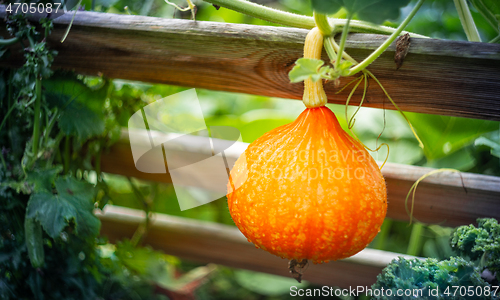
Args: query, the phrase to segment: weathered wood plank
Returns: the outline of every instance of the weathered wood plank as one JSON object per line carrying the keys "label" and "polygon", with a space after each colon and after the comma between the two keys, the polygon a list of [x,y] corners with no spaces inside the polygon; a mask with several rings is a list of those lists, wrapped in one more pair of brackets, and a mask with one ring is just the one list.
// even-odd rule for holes
{"label": "weathered wood plank", "polygon": [[[288,261],[256,248],[253,244],[249,243],[237,228],[225,225],[188,219],[160,214],[154,214],[152,224],[145,238],[144,243],[150,245],[154,248],[182,258],[204,263],[215,263],[233,267],[275,274],[290,277],[287,266]],[[370,286],[376,281],[376,277],[388,263],[399,256],[410,258],[410,256],[389,252],[371,249],[365,249],[354,256],[344,260],[317,265],[310,264],[304,275],[304,279],[316,284],[343,287]],[[131,237],[139,225],[144,221],[145,215],[143,211],[108,205],[103,212],[96,212],[102,223],[101,234],[108,236],[113,241]]]}
{"label": "weathered wood plank", "polygon": [[[437,174],[427,178],[419,184],[415,198],[414,219],[426,223],[453,226],[475,223],[476,219],[480,217],[492,217],[500,220],[500,178],[498,177],[466,173],[460,174],[447,172]],[[408,221],[409,217],[405,207],[405,198],[414,182],[434,169],[390,163],[386,163],[382,171],[387,183],[388,193],[388,217],[398,220]],[[132,156],[130,143],[127,139],[128,134],[124,132],[123,139],[111,148],[109,152],[103,154],[101,161],[101,167],[103,171],[111,173],[124,175],[158,182],[171,183],[170,174],[150,174],[141,172],[136,169]],[[239,156],[246,148],[247,144],[237,142],[237,145],[232,147],[232,151],[224,153],[230,168]],[[182,160],[184,156],[192,159],[194,155],[199,154],[197,148],[183,142],[178,158]],[[192,174],[186,185],[200,185],[200,182],[204,182],[203,186],[196,186],[210,189],[214,186],[208,177],[201,180],[193,180],[201,174]],[[462,186],[462,179],[466,189]]]}
{"label": "weathered wood plank", "polygon": [[[148,17],[107,14],[91,12],[78,12],[67,40],[61,44],[60,40],[72,16],[67,14],[55,20],[55,29],[48,41],[51,47],[60,52],[54,63],[54,68],[74,70],[79,73],[91,75],[103,74],[109,77],[245,93],[285,98],[300,99],[302,95],[302,84],[290,84],[288,74],[296,59],[302,56],[303,43],[307,30],[291,28],[164,19]],[[413,38],[409,53],[402,68],[397,71],[393,60],[394,45],[368,68],[378,77],[401,108],[406,111],[495,120],[500,120],[500,45]],[[355,59],[362,60],[387,37],[381,35],[351,34],[347,43],[347,50]],[[365,106],[393,108],[375,83],[371,82]],[[345,103],[348,91],[337,94],[332,82],[325,84],[330,103]],[[23,59],[14,46],[10,60],[0,62],[0,66],[17,66]],[[356,105],[360,99],[360,91],[350,103]],[[0,17],[5,16],[4,6],[0,6]]]}

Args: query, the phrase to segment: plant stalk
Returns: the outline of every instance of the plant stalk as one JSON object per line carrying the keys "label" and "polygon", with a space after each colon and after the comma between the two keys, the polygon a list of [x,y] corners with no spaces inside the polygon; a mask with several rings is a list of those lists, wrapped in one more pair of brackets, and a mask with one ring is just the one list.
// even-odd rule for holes
{"label": "plant stalk", "polygon": [[34,114],[35,112],[34,121],[33,138],[32,151],[35,158],[36,159],[39,148],[40,130],[40,117],[41,113],[42,83],[40,78],[36,78],[35,89],[35,101]]}
{"label": "plant stalk", "polygon": [[15,38],[7,39],[0,39],[0,46],[8,46],[13,44],[15,43],[20,39],[17,37],[13,37]]}
{"label": "plant stalk", "polygon": [[483,17],[497,33],[500,33],[500,29],[498,25],[498,21],[496,16],[495,15],[482,0],[470,0],[470,1]]}
{"label": "plant stalk", "polygon": [[453,0],[458,13],[461,22],[468,40],[472,42],[482,42],[480,37],[472,16],[467,3],[466,0]]}
{"label": "plant stalk", "polygon": [[314,20],[321,33],[324,37],[328,37],[334,33],[334,29],[329,23],[328,19],[325,14],[314,12]]}
{"label": "plant stalk", "polygon": [[5,116],[4,117],[1,123],[0,124],[0,132],[3,127],[5,123],[8,119],[13,110],[14,110],[15,106],[13,105],[12,105]]}
{"label": "plant stalk", "polygon": [[340,42],[339,48],[337,52],[337,60],[336,60],[334,65],[335,69],[338,69],[340,65],[341,59],[344,52],[345,44],[346,44],[347,36],[349,32],[349,24],[352,17],[352,15],[349,15],[347,21],[347,22],[343,29]]}
{"label": "plant stalk", "polygon": [[145,237],[148,231],[150,226],[151,216],[151,204],[149,200],[145,198],[145,197],[134,183],[130,177],[127,178],[132,189],[134,194],[141,203],[146,215],[145,222],[140,224],[136,231],[134,233],[131,239],[131,244],[135,247],[141,243]]}
{"label": "plant stalk", "polygon": [[419,0],[416,5],[410,13],[405,19],[398,27],[394,33],[377,49],[373,52],[364,60],[359,64],[351,68],[349,75],[351,76],[356,74],[364,69],[382,54],[392,43],[400,34],[403,30],[409,23],[426,0]]}
{"label": "plant stalk", "polygon": [[[49,139],[52,129],[56,122],[59,115],[57,108],[55,108],[52,116],[48,122],[44,132],[44,141],[41,142],[42,146],[43,145],[46,145],[49,140]],[[44,143],[45,141],[45,144]]]}
{"label": "plant stalk", "polygon": [[386,218],[383,223],[380,230],[379,234],[377,236],[376,244],[374,248],[376,249],[383,250],[387,242],[387,238],[389,235],[390,230],[393,222],[391,219]]}
{"label": "plant stalk", "polygon": [[[337,54],[339,50],[339,46],[336,42],[333,36],[332,36],[325,38],[325,49],[327,53],[332,61],[336,60]],[[342,58],[353,63],[354,64],[358,64],[358,62],[354,59],[347,53],[344,51],[342,54]]]}
{"label": "plant stalk", "polygon": [[419,253],[421,248],[422,240],[422,234],[424,230],[425,229],[423,224],[421,223],[415,223],[412,228],[410,239],[407,251],[407,254],[410,255],[417,256]]}
{"label": "plant stalk", "polygon": [[500,35],[498,35],[498,36],[491,40],[489,43],[496,43],[500,41]]}
{"label": "plant stalk", "polygon": [[[274,9],[245,0],[203,0],[206,2],[230,9],[250,16],[271,22],[287,26],[299,28],[310,29],[317,27],[314,18],[282,11]],[[391,35],[396,29],[386,26],[375,25],[367,22],[352,20],[351,25],[351,30],[354,32],[381,34]],[[347,21],[344,19],[330,19],[331,25],[335,28],[342,29]],[[410,33],[411,37],[427,38],[426,36]]]}
{"label": "plant stalk", "polygon": [[70,136],[66,136],[65,138],[64,151],[63,156],[64,172],[66,175],[69,171],[70,157]]}
{"label": "plant stalk", "polygon": [[99,149],[96,155],[95,160],[95,171],[97,176],[97,180],[100,181],[102,181],[101,167],[101,165],[102,148],[103,148],[100,144],[99,146]]}

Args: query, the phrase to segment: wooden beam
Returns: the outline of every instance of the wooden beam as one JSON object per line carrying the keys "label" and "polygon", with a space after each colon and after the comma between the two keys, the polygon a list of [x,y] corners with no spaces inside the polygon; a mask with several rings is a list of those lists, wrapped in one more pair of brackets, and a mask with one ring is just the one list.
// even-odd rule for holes
{"label": "wooden beam", "polygon": [[[474,223],[478,217],[489,217],[500,219],[500,178],[498,177],[466,173],[457,173],[445,172],[430,176],[419,184],[416,194],[414,205],[414,219],[426,223],[444,225],[452,227]],[[388,191],[388,217],[398,220],[409,221],[409,216],[405,207],[405,197],[416,180],[435,169],[391,163],[387,163],[383,168],[382,172],[386,180]],[[135,167],[131,152],[131,148],[127,132],[123,132],[122,140],[110,148],[110,152],[104,153],[101,159],[101,169],[106,172],[139,178],[158,182],[171,183],[170,174],[153,174],[140,172]],[[197,174],[190,174],[188,181],[184,184],[210,189],[214,186],[209,176]],[[185,138],[180,147],[172,149],[182,149],[177,157],[180,161],[187,156],[193,162],[193,156],[199,155],[199,148],[191,145]],[[241,153],[245,150],[248,144],[237,142],[235,146],[231,147],[232,151],[225,153],[228,164],[232,166]],[[158,132],[154,132],[155,138],[162,141],[162,138],[157,136]],[[193,180],[200,176],[206,176],[202,180]],[[140,132],[135,134],[146,134]]]}
{"label": "wooden beam", "polygon": [[[137,16],[108,14],[93,12],[78,12],[67,40],[61,45],[60,41],[72,17],[69,13],[55,20],[55,29],[48,41],[50,47],[60,52],[54,61],[54,68],[72,70],[82,74],[93,75],[103,74],[108,77],[170,84],[293,99],[302,99],[303,84],[290,84],[288,74],[296,60],[302,56],[303,43],[307,30],[291,28],[166,19]],[[394,61],[394,44],[368,68],[376,75],[399,106],[405,111],[494,120],[500,120],[500,44],[493,44],[412,38],[410,50],[402,68],[397,71]],[[347,52],[360,61],[388,37],[380,35],[351,34],[347,42]],[[393,108],[375,83],[371,81],[365,106]],[[330,103],[345,104],[348,90],[337,95],[333,82],[325,84]],[[8,61],[0,61],[0,66],[18,66],[24,60],[18,46],[14,46]],[[350,103],[356,106],[359,102],[361,90]],[[0,17],[5,17],[5,6],[0,6]],[[343,78],[342,84],[352,80]]]}
{"label": "wooden beam", "polygon": [[[290,277],[287,266],[288,261],[258,249],[246,239],[236,227],[160,214],[154,214],[152,224],[145,238],[144,243],[150,245],[154,248],[179,257],[203,263],[215,263],[233,267]],[[372,249],[366,249],[352,257],[339,261],[316,265],[310,263],[304,275],[304,279],[316,284],[343,287],[370,286],[376,281],[376,277],[389,262],[400,256],[407,258],[412,258],[406,255]],[[143,223],[146,214],[142,211],[121,207],[106,205],[104,212],[95,211],[102,223],[101,234],[109,237],[112,242],[126,238],[131,238],[138,226]]]}

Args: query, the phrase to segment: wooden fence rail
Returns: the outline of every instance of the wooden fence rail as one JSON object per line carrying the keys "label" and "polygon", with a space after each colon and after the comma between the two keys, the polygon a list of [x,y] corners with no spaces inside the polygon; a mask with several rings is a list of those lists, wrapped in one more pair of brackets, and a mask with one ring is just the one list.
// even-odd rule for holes
{"label": "wooden fence rail", "polygon": [[[496,177],[467,173],[456,173],[446,172],[436,174],[422,181],[418,187],[414,204],[414,218],[424,223],[456,226],[474,223],[478,217],[491,217],[500,219],[500,178]],[[414,182],[433,169],[392,163],[388,163],[381,169],[387,183],[388,193],[388,217],[398,220],[409,221],[409,216],[405,207],[406,196]],[[131,147],[128,137],[128,132],[124,131],[120,142],[114,145],[109,152],[103,153],[101,160],[102,171],[154,181],[168,183],[172,182],[169,174],[151,174],[138,171],[132,158]],[[189,139],[183,139],[182,145],[171,145],[173,150],[180,149],[176,159],[182,160],[184,156],[193,162],[193,156],[200,155],[199,149],[194,142],[190,144]],[[199,174],[191,174],[184,184],[209,189],[213,186],[208,175]],[[228,165],[232,166],[236,160],[247,147],[246,143],[236,142],[236,146],[231,147],[233,151],[225,153]],[[167,137],[160,138],[161,133],[155,132],[155,139],[167,141]],[[139,131],[133,134],[141,134],[146,137],[148,133]],[[151,146],[147,145],[134,145],[147,148]],[[200,156],[200,160],[205,158]],[[148,141],[147,138],[141,139]]]}
{"label": "wooden fence rail", "polygon": [[[73,15],[67,14],[55,20],[55,29],[48,41],[51,48],[59,52],[53,66],[57,69],[74,70],[79,73],[90,75],[103,74],[108,77],[143,81],[295,99],[301,99],[303,85],[289,83],[288,73],[298,58],[302,56],[303,44],[307,30],[291,28],[166,19],[138,16],[109,14],[93,12],[78,12],[67,40],[62,45],[60,41]],[[495,120],[500,120],[500,44],[493,44],[412,38],[410,50],[402,68],[397,71],[394,61],[394,44],[368,68],[377,76],[401,108],[406,111]],[[347,42],[347,50],[354,58],[359,60],[365,57],[385,40],[385,35],[351,34]],[[365,106],[392,108],[382,91],[371,82]],[[337,94],[332,82],[325,85],[331,103],[345,103],[348,91]],[[0,66],[18,66],[23,60],[22,54],[14,46],[10,60],[0,62]],[[350,104],[358,105],[360,91]],[[0,6],[0,17],[5,17],[5,6]]]}
{"label": "wooden fence rail", "polygon": [[[232,267],[241,268],[290,277],[287,266],[288,261],[256,248],[253,244],[249,243],[236,227],[160,214],[155,214],[150,228],[143,243],[150,245],[155,249],[162,250],[166,253],[201,263],[216,263]],[[315,265],[310,263],[304,275],[304,279],[315,284],[345,287],[370,286],[376,281],[376,277],[389,262],[398,257],[412,258],[411,256],[372,249],[365,249],[354,256],[344,260]],[[125,238],[131,238],[138,226],[144,222],[145,216],[143,211],[108,205],[103,212],[96,212],[102,223],[101,233],[109,237],[112,242]]]}

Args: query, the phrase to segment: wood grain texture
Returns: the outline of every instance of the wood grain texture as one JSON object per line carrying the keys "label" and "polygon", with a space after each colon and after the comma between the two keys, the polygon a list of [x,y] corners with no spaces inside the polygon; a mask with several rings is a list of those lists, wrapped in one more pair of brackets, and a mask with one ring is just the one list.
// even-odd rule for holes
{"label": "wood grain texture", "polygon": [[[154,214],[152,224],[144,240],[144,244],[150,245],[157,250],[186,259],[203,263],[215,263],[233,267],[246,269],[290,277],[287,266],[288,261],[256,248],[253,244],[249,243],[236,227],[160,214]],[[400,256],[411,259],[411,256],[395,253],[371,249],[365,249],[354,256],[344,260],[317,265],[310,264],[304,274],[304,280],[321,285],[337,286],[346,288],[360,286],[370,286],[376,281],[376,277],[389,262]],[[103,212],[95,212],[102,222],[101,233],[109,238],[112,242],[131,237],[137,228],[144,220],[145,216],[143,211],[108,205]]]}
{"label": "wood grain texture", "polygon": [[[457,226],[475,223],[477,218],[484,217],[490,217],[500,219],[500,178],[469,173],[457,173],[445,172],[430,176],[419,184],[416,194],[414,205],[414,219],[425,223],[449,226]],[[412,186],[420,177],[435,169],[391,163],[387,163],[382,170],[388,189],[388,217],[398,220],[409,221],[409,216],[405,207],[405,199]],[[166,183],[172,182],[169,174],[152,174],[140,172],[135,167],[131,152],[131,147],[125,131],[122,140],[111,148],[109,152],[103,153],[101,160],[101,169],[106,172]],[[197,172],[190,175],[184,184],[209,189],[216,188],[209,174],[201,174]],[[237,147],[232,147],[233,151],[224,153],[230,168],[245,149],[248,144],[237,142]],[[182,149],[177,157],[181,160],[188,155],[191,162],[194,155],[200,155],[197,149],[184,141],[182,147],[172,149]]]}
{"label": "wood grain texture", "polygon": [[[61,44],[60,40],[72,16],[67,14],[55,20],[55,29],[48,42],[59,54],[54,63],[54,68],[70,70],[89,75],[102,74],[109,77],[245,93],[293,99],[302,99],[303,84],[290,84],[288,74],[296,60],[302,56],[303,43],[307,30],[290,28],[165,19],[137,16],[107,14],[92,12],[78,12],[67,40]],[[407,111],[493,120],[500,120],[500,45],[493,44],[412,38],[409,52],[402,67],[398,71],[394,62],[394,44],[376,61],[369,68],[380,80],[393,98],[403,110]],[[347,52],[360,61],[385,40],[386,35],[350,34],[347,44]],[[365,106],[393,109],[380,89],[371,81]],[[348,90],[337,95],[333,82],[325,84],[330,103],[345,104]],[[15,46],[9,60],[0,62],[0,66],[18,66],[23,58]],[[350,103],[356,106],[359,102],[361,90]],[[4,6],[0,6],[0,18],[5,15]],[[343,84],[352,79],[344,79]]]}

